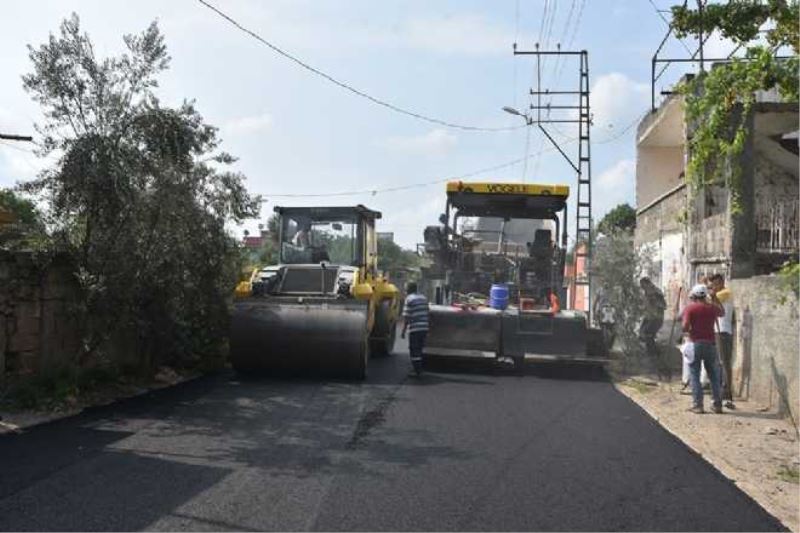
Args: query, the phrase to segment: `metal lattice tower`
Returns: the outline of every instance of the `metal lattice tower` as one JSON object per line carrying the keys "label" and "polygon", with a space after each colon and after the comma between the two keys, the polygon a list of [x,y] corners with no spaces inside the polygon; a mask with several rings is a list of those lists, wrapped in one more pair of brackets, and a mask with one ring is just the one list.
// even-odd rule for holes
{"label": "metal lattice tower", "polygon": [[[577,287],[586,287],[586,305],[590,323],[592,319],[592,292],[591,281],[592,233],[591,149],[590,136],[591,122],[589,64],[587,51],[549,51],[539,50],[538,44],[534,51],[513,50],[515,55],[531,55],[536,57],[537,88],[529,91],[534,100],[530,107],[533,113],[524,115],[529,126],[535,124],[575,171],[577,178],[577,190],[575,224],[575,243],[574,260],[575,270],[574,289],[570,295],[570,307],[575,308]],[[558,89],[542,88],[542,57],[554,56],[557,61],[573,59],[578,61],[579,81],[577,88]],[[577,160],[567,154],[559,142],[555,140],[544,126],[558,123],[577,125],[578,135]],[[577,266],[582,259],[587,274],[581,277],[577,277]],[[573,99],[566,103],[562,103],[557,99]],[[577,96],[577,103],[573,102]]]}
{"label": "metal lattice tower", "polygon": [[577,183],[578,181],[576,220],[576,246],[574,254],[576,267],[575,274],[575,289],[571,295],[573,309],[578,286],[587,286],[587,309],[591,318],[592,301],[591,275],[578,279],[577,270],[578,259],[584,259],[585,269],[587,273],[591,272],[592,242],[592,209],[590,129],[591,125],[589,71],[588,64],[588,52],[582,51],[580,59],[579,120],[578,124],[579,134]]}

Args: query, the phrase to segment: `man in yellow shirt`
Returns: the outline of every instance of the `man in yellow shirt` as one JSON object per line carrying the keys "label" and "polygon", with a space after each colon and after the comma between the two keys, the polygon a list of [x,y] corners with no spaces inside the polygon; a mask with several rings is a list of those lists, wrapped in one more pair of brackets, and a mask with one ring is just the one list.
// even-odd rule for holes
{"label": "man in yellow shirt", "polygon": [[717,340],[724,380],[722,397],[726,408],[734,409],[732,390],[733,330],[733,295],[730,289],[725,286],[725,280],[723,274],[714,274],[709,279],[710,288],[716,295],[723,307],[725,315],[717,320]]}

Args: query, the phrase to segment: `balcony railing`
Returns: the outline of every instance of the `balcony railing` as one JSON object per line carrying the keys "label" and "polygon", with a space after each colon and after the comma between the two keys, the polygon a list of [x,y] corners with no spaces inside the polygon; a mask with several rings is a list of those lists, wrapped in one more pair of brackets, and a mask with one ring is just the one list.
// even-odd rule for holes
{"label": "balcony railing", "polygon": [[798,210],[800,202],[796,199],[788,200],[764,202],[756,206],[757,251],[761,253],[797,253],[799,248],[798,229]]}

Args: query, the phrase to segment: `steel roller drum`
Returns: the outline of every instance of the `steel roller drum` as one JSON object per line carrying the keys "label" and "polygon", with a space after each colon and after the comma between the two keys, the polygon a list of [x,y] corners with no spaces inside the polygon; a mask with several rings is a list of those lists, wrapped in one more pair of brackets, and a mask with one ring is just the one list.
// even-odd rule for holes
{"label": "steel roller drum", "polygon": [[501,312],[497,310],[486,308],[475,310],[463,310],[456,307],[441,305],[431,305],[429,315],[429,329],[426,340],[424,352],[430,355],[470,357],[495,357],[500,350],[501,334]]}
{"label": "steel roller drum", "polygon": [[365,360],[367,347],[368,303],[360,301],[312,298],[304,298],[302,302],[295,298],[279,298],[253,298],[235,303],[231,319],[230,356],[233,367],[238,371],[247,372],[274,370],[296,370],[301,369],[330,372],[358,377],[359,365]]}

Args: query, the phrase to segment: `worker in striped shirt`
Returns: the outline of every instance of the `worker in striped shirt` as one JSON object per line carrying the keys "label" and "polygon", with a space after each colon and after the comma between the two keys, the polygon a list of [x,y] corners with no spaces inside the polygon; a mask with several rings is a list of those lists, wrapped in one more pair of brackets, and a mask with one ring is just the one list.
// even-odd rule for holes
{"label": "worker in striped shirt", "polygon": [[403,326],[401,334],[401,338],[405,338],[407,330],[409,333],[409,346],[410,356],[413,368],[416,374],[420,375],[422,371],[422,358],[425,341],[428,330],[429,316],[429,305],[425,296],[417,292],[418,288],[416,282],[410,282],[407,286],[407,296],[405,300],[403,314]]}

